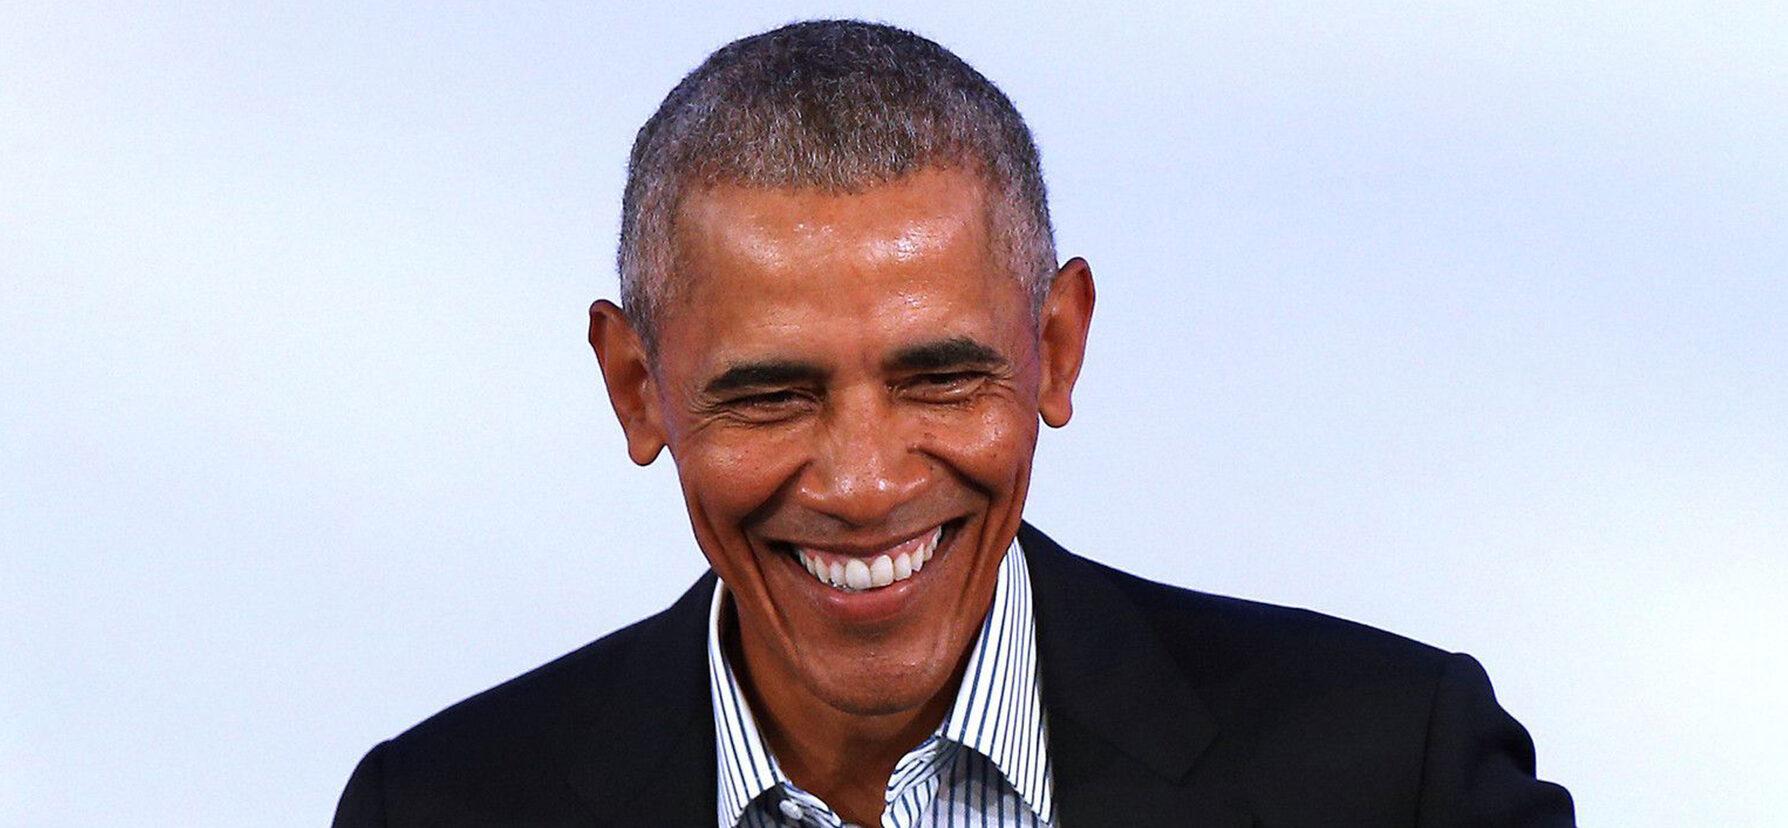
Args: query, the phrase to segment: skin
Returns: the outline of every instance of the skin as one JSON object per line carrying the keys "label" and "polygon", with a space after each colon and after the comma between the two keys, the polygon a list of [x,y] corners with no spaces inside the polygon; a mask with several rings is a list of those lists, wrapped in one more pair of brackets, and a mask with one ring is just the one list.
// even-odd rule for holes
{"label": "skin", "polygon": [[[656,360],[614,304],[601,300],[591,310],[590,337],[633,461],[647,465],[666,447],[674,458],[696,540],[729,591],[728,647],[764,733],[789,778],[858,824],[879,824],[885,784],[897,760],[935,730],[954,700],[964,662],[991,602],[999,563],[1018,529],[1040,420],[1056,428],[1068,423],[1095,297],[1090,268],[1078,258],[1063,265],[1039,315],[1019,282],[991,253],[984,186],[976,174],[933,168],[851,194],[720,186],[687,195],[676,219],[677,300],[659,317]],[[942,525],[945,538],[922,572],[884,589],[849,594],[821,584],[794,560],[796,546],[864,557]]]}

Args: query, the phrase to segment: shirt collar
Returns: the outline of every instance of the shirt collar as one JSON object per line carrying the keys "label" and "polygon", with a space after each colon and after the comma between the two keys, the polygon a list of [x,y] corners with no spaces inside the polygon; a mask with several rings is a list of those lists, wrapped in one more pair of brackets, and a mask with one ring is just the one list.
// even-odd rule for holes
{"label": "shirt collar", "polygon": [[[1037,653],[1029,576],[1022,549],[1015,538],[1001,562],[992,604],[980,630],[955,700],[936,735],[972,749],[989,758],[1023,800],[1046,824],[1054,821],[1053,777],[1047,747],[1047,730],[1038,676]],[[709,679],[717,744],[718,812],[721,825],[736,826],[749,804],[765,791],[789,782],[764,741],[723,648],[720,632],[725,585],[717,581],[710,609],[708,640]]]}

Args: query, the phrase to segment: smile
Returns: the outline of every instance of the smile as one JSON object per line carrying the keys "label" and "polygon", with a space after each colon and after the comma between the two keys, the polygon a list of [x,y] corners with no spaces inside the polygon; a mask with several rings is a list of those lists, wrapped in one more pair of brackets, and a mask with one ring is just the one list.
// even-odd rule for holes
{"label": "smile", "polygon": [[861,591],[877,589],[908,579],[921,570],[933,556],[943,535],[945,528],[941,525],[916,537],[866,556],[845,555],[807,547],[794,547],[794,553],[801,564],[817,581],[842,591]]}

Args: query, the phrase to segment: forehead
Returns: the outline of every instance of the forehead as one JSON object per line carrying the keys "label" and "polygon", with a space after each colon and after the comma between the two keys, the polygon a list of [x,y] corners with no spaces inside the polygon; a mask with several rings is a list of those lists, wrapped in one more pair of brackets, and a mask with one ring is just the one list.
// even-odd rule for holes
{"label": "forehead", "polygon": [[927,170],[853,193],[718,186],[689,194],[679,209],[675,235],[677,285],[662,325],[667,346],[674,339],[711,357],[729,352],[801,347],[839,352],[871,346],[896,347],[921,334],[988,336],[1004,325],[1023,323],[1006,305],[1024,306],[1018,280],[997,264],[990,242],[986,190],[977,174],[952,170]]}
{"label": "forehead", "polygon": [[687,282],[741,265],[775,272],[798,265],[856,269],[894,265],[921,258],[964,252],[983,260],[989,251],[985,189],[979,176],[955,169],[930,169],[847,193],[812,188],[783,189],[724,184],[702,188],[686,195],[679,205],[673,238],[678,260],[677,277]]}

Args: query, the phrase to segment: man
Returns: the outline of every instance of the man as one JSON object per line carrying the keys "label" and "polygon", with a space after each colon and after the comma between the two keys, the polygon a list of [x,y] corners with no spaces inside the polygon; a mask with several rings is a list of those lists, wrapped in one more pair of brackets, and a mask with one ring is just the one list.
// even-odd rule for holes
{"label": "man", "polygon": [[1337,619],[1155,585],[1071,555],[1021,520],[1039,422],[1066,425],[1095,301],[1092,274],[1080,258],[1057,267],[1037,152],[1017,111],[991,83],[938,45],[891,27],[828,20],[798,24],[726,45],[677,86],[637,137],[626,191],[620,257],[623,305],[595,304],[589,333],[632,460],[647,465],[667,448],[675,461],[696,540],[713,569],[669,610],[449,709],[367,754],[342,796],[337,825],[1201,825],[1569,825],[1572,805],[1564,789],[1535,779],[1528,735],[1497,706],[1476,662]]}

